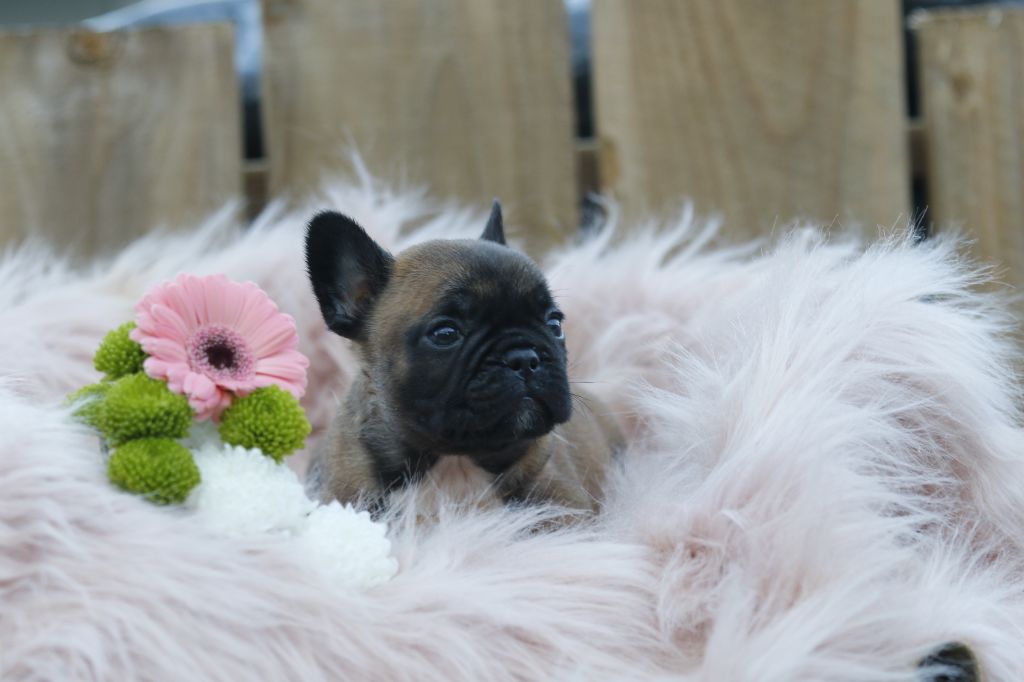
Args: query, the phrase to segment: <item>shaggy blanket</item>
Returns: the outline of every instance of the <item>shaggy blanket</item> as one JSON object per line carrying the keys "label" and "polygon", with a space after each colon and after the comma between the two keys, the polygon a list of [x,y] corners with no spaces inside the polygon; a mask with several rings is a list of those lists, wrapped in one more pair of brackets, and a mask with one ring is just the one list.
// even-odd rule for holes
{"label": "shaggy blanket", "polygon": [[[38,245],[12,251],[0,264],[0,679],[439,680],[912,680],[915,663],[937,644],[958,639],[974,647],[989,681],[1024,680],[1024,445],[1008,312],[999,297],[972,291],[982,274],[961,258],[954,240],[827,238],[813,229],[794,230],[761,249],[712,247],[714,230],[685,214],[674,224],[617,238],[614,227],[549,257],[544,264],[565,313],[572,374],[613,408],[630,435],[630,448],[595,523],[543,535],[527,532],[548,510],[445,509],[436,524],[415,524],[407,504],[390,518],[393,547],[402,568],[395,580],[365,592],[342,591],[290,554],[281,540],[219,538],[187,515],[156,507],[109,487],[95,438],[70,420],[60,401],[69,390],[96,379],[90,355],[106,331],[131,317],[132,305],[148,287],[183,270],[255,281],[295,319],[312,366],[306,405],[319,434],[355,369],[347,342],[326,332],[305,277],[301,246],[306,212],[289,215],[273,207],[248,231],[235,226],[226,211],[188,235],[150,235],[111,260],[76,269]],[[394,194],[366,179],[332,187],[320,204],[348,212],[391,249],[432,237],[476,236],[484,215],[431,205],[418,194]]]}

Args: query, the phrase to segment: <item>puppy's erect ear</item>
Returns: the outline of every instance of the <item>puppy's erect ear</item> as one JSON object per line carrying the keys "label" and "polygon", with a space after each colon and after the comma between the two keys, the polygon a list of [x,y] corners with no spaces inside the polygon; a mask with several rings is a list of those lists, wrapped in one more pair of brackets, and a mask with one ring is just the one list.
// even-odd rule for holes
{"label": "puppy's erect ear", "polygon": [[394,260],[392,256],[373,241],[361,227],[348,217],[335,212],[326,211],[315,215],[308,225],[306,240],[306,259],[308,274],[326,324],[333,332],[353,340],[361,335],[365,320],[376,298],[387,283]]}
{"label": "puppy's erect ear", "polygon": [[506,245],[505,235],[504,235],[502,211],[500,203],[496,198],[492,205],[492,209],[488,221],[480,239],[495,242],[502,245]]}

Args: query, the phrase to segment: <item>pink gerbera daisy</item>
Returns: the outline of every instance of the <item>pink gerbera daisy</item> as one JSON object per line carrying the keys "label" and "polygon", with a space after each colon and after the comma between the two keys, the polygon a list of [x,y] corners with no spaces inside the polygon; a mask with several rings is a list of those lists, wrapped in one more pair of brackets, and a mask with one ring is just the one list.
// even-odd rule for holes
{"label": "pink gerbera daisy", "polygon": [[136,306],[136,327],[130,334],[149,356],[144,363],[145,372],[154,379],[166,380],[171,391],[186,395],[198,419],[217,419],[235,395],[243,396],[261,387],[276,384],[298,398],[305,392],[308,359],[297,350],[298,336],[293,318],[281,312],[263,291],[251,281],[244,284],[231,281],[224,274],[201,277],[181,273],[173,282],[166,282],[152,289]]}

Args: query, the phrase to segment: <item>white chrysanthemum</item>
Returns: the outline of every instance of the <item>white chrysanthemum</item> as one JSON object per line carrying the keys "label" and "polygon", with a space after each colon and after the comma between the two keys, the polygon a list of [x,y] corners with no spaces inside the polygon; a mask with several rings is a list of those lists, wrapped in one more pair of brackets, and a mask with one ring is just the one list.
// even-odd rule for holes
{"label": "white chrysanthemum", "polygon": [[302,486],[294,472],[286,466],[278,464],[258,450],[215,443],[208,443],[192,451],[201,476],[201,482],[189,499],[189,503],[206,522],[219,531],[236,536],[262,532],[277,532],[294,533],[301,531],[306,517],[317,505],[305,495]]}
{"label": "white chrysanthemum", "polygon": [[391,555],[390,542],[386,536],[386,525],[373,521],[366,511],[358,512],[350,506],[334,502],[319,506],[308,516],[306,528],[300,539],[317,564],[328,572],[336,581],[355,587],[369,587],[385,582],[394,576],[398,568],[398,562]]}
{"label": "white chrysanthemum", "polygon": [[258,450],[227,445],[217,441],[215,432],[207,433],[197,429],[188,440],[201,475],[201,481],[187,501],[201,519],[219,532],[236,536],[273,532],[289,535],[308,557],[310,564],[327,573],[336,585],[360,588],[377,585],[393,577],[397,571],[397,561],[393,558],[385,524],[374,522],[369,514],[335,502],[321,506],[309,499],[296,475],[286,465],[277,463]]}

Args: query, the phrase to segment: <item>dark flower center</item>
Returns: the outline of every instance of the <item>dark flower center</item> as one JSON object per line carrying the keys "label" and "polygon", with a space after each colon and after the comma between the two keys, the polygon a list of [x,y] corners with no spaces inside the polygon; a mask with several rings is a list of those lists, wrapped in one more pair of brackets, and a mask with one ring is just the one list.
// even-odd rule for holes
{"label": "dark flower center", "polygon": [[233,366],[235,362],[235,356],[234,349],[226,344],[212,344],[205,348],[208,363],[213,367],[217,369],[224,369]]}
{"label": "dark flower center", "polygon": [[245,381],[251,379],[255,370],[255,357],[245,338],[233,329],[222,325],[207,325],[196,330],[187,342],[187,349],[192,370],[205,375],[215,381],[228,379]]}

